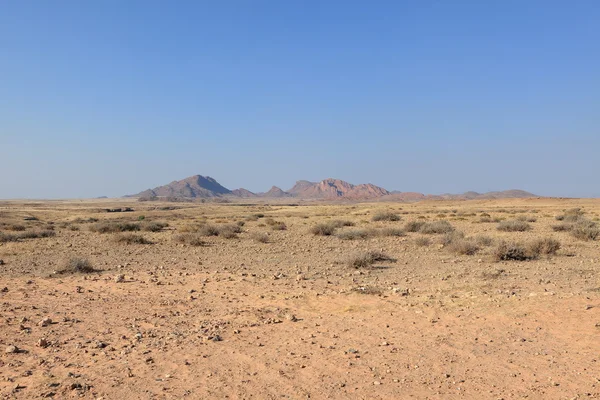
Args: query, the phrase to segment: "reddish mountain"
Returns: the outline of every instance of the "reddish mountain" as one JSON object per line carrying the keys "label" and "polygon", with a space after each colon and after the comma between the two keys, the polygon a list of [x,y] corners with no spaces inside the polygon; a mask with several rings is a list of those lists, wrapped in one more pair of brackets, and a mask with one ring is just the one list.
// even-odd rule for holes
{"label": "reddish mountain", "polygon": [[333,199],[339,198],[356,199],[367,199],[381,197],[390,193],[386,190],[372,184],[366,184],[354,185],[341,180],[329,178],[317,183],[313,183],[306,181],[299,181],[289,192],[300,198]]}
{"label": "reddish mountain", "polygon": [[289,197],[293,196],[291,194],[284,191],[280,188],[276,186],[272,186],[272,187],[268,192],[264,193],[261,194],[261,197],[272,198],[280,198]]}

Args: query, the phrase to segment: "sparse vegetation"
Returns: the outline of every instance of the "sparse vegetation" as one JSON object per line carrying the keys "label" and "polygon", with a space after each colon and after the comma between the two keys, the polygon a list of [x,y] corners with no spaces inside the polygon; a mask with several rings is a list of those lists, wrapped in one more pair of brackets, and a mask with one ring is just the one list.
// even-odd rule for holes
{"label": "sparse vegetation", "polygon": [[578,239],[588,241],[592,240],[596,240],[600,235],[600,229],[596,223],[592,221],[586,220],[585,221],[581,221],[573,225],[571,231],[572,236]]}
{"label": "sparse vegetation", "polygon": [[501,221],[497,227],[498,230],[508,232],[522,232],[526,231],[531,230],[531,226],[528,222],[524,221],[516,220],[509,220],[505,221]]}
{"label": "sparse vegetation", "polygon": [[310,231],[313,235],[322,236],[329,236],[334,234],[337,228],[335,225],[330,222],[331,223],[320,223],[316,225],[313,226]]}
{"label": "sparse vegetation", "polygon": [[400,216],[392,212],[388,211],[379,211],[381,212],[377,212],[372,218],[372,221],[398,221],[402,220]]}
{"label": "sparse vegetation", "polygon": [[426,247],[430,245],[431,245],[431,241],[428,237],[422,236],[420,236],[415,239],[415,244],[420,247]]}
{"label": "sparse vegetation", "polygon": [[452,232],[454,228],[448,221],[442,220],[438,221],[426,223],[419,228],[419,232],[425,234],[442,234]]}
{"label": "sparse vegetation", "polygon": [[139,231],[141,228],[139,224],[135,223],[121,222],[116,222],[106,221],[104,222],[100,222],[90,225],[90,231],[100,233],[109,233],[128,232]]}
{"label": "sparse vegetation", "polygon": [[384,261],[388,261],[392,262],[396,260],[381,252],[375,251],[367,251],[369,252],[360,253],[350,258],[348,262],[348,265],[353,268],[368,268],[377,262]]}
{"label": "sparse vegetation", "polygon": [[120,234],[116,236],[115,237],[115,242],[119,243],[128,244],[152,244],[154,243],[150,241],[141,235],[132,233],[123,233],[125,234]]}
{"label": "sparse vegetation", "polygon": [[498,261],[520,261],[533,260],[538,258],[542,255],[554,255],[559,250],[561,246],[560,242],[552,238],[541,238],[528,243],[522,243],[502,241],[498,245],[494,251],[494,258]]}
{"label": "sparse vegetation", "polygon": [[141,225],[141,230],[151,232],[158,232],[167,227],[168,227],[168,223],[160,222],[149,222]]}
{"label": "sparse vegetation", "polygon": [[28,231],[17,233],[6,233],[0,232],[0,243],[12,242],[16,242],[25,239],[32,239],[53,237],[57,234],[51,230],[44,230],[42,231]]}
{"label": "sparse vegetation", "polygon": [[426,222],[418,221],[410,221],[405,224],[404,229],[407,232],[418,232],[425,223]]}
{"label": "sparse vegetation", "polygon": [[382,236],[386,236],[401,237],[406,236],[406,232],[403,229],[399,228],[384,228],[378,231],[378,233]]}
{"label": "sparse vegetation", "polygon": [[253,232],[250,236],[253,241],[260,243],[268,243],[269,241],[269,237],[266,233],[260,232]]}
{"label": "sparse vegetation", "polygon": [[202,238],[204,237],[198,233],[193,233],[189,232],[191,233],[186,233],[178,234],[173,237],[174,241],[192,246],[205,246],[206,242]]}
{"label": "sparse vegetation", "polygon": [[81,273],[85,274],[89,273],[100,272],[99,270],[95,269],[91,263],[85,258],[74,257],[70,259],[64,269],[57,271],[58,274],[74,274]]}
{"label": "sparse vegetation", "polygon": [[353,230],[350,230],[341,232],[337,234],[337,237],[343,240],[350,240],[365,239],[371,236],[372,232],[368,230],[362,229],[357,229]]}

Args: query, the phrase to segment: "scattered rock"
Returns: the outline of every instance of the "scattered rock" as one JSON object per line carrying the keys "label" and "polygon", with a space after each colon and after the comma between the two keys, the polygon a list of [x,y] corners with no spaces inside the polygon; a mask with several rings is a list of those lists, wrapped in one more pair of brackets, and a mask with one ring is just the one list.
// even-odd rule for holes
{"label": "scattered rock", "polygon": [[121,274],[119,274],[115,276],[114,281],[117,283],[121,283],[125,281],[125,275]]}
{"label": "scattered rock", "polygon": [[52,319],[48,317],[44,317],[38,324],[39,326],[44,327],[48,326],[52,324]]}
{"label": "scattered rock", "polygon": [[19,350],[16,346],[12,345],[10,345],[6,347],[5,352],[7,354],[14,354],[19,352]]}
{"label": "scattered rock", "polygon": [[49,346],[51,344],[44,338],[42,338],[37,341],[37,346],[43,348],[45,348]]}

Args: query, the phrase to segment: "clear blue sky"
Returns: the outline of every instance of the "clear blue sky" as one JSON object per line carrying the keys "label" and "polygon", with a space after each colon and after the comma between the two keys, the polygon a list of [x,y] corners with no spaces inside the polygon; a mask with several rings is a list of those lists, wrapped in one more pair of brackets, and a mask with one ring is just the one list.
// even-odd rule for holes
{"label": "clear blue sky", "polygon": [[371,182],[390,189],[431,193],[500,190],[519,187],[546,196],[600,196],[600,0],[419,1],[133,1],[117,0],[78,1],[9,0],[0,2],[0,198],[41,198],[121,196],[196,174],[211,175],[226,187],[264,191],[274,184],[288,190],[297,179],[320,180],[331,176],[355,183]]}

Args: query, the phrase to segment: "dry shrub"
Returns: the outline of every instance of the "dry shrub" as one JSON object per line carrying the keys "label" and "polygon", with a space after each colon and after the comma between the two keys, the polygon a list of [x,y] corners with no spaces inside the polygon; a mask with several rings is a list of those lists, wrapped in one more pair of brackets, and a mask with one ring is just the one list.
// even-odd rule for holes
{"label": "dry shrub", "polygon": [[522,215],[516,218],[517,221],[534,223],[535,222],[537,221],[537,218],[532,216],[528,216]]}
{"label": "dry shrub", "polygon": [[558,232],[560,232],[571,231],[573,227],[573,224],[567,223],[560,223],[562,224],[553,225],[552,227],[553,231]]}
{"label": "dry shrub", "polygon": [[352,227],[355,226],[355,223],[351,221],[347,220],[333,220],[328,223],[330,224],[336,228],[348,227]]}
{"label": "dry shrub", "polygon": [[365,239],[372,235],[372,232],[368,230],[362,229],[360,230],[354,230],[344,231],[337,234],[337,237],[343,240],[350,240]]}
{"label": "dry shrub", "polygon": [[330,223],[320,223],[312,227],[310,231],[314,235],[325,236],[329,236],[334,234],[337,228],[335,225],[329,222]]}
{"label": "dry shrub", "polygon": [[282,221],[278,221],[271,219],[273,218],[269,218],[264,221],[271,227],[272,230],[286,230],[287,228],[286,224]]}
{"label": "dry shrub", "polygon": [[140,235],[132,233],[126,233],[124,234],[120,234],[116,236],[114,240],[118,243],[129,244],[153,244],[153,242],[152,242]]}
{"label": "dry shrub", "polygon": [[269,241],[269,237],[266,233],[258,232],[253,232],[250,236],[253,241],[260,243],[268,243]]}
{"label": "dry shrub", "polygon": [[431,244],[431,240],[427,237],[423,236],[420,236],[415,239],[415,244],[420,247],[425,247],[430,245]]}
{"label": "dry shrub", "polygon": [[600,235],[600,229],[595,222],[587,220],[585,221],[581,221],[573,225],[571,231],[572,236],[578,239],[588,241],[592,240],[596,240]]}
{"label": "dry shrub", "polygon": [[198,233],[182,233],[184,234],[179,234],[174,236],[173,238],[176,242],[189,245],[192,246],[202,246],[206,245],[206,242],[202,239],[202,235]]}
{"label": "dry shrub", "polygon": [[367,251],[369,252],[359,253],[352,257],[348,261],[348,265],[353,268],[366,268],[370,267],[377,262],[384,261],[388,261],[392,262],[396,260],[381,252],[375,251]]}
{"label": "dry shrub", "polygon": [[213,225],[207,224],[199,226],[198,225],[197,233],[202,236],[218,236],[219,234],[219,228]]}
{"label": "dry shrub", "polygon": [[400,221],[401,217],[398,215],[392,212],[388,211],[381,211],[377,213],[372,217],[372,221]]}
{"label": "dry shrub", "polygon": [[508,261],[512,260],[519,261],[533,260],[538,258],[542,255],[554,255],[559,250],[561,246],[560,242],[552,238],[542,238],[525,244],[513,242],[508,242],[504,241],[500,242],[494,252],[494,256],[497,261]]}
{"label": "dry shrub", "polygon": [[59,274],[68,274],[85,273],[89,273],[100,272],[99,270],[95,269],[92,265],[87,259],[74,257],[70,259],[67,264],[65,268],[56,272]]}
{"label": "dry shrub", "polygon": [[44,230],[42,231],[28,231],[14,234],[12,233],[0,233],[0,243],[11,242],[15,242],[19,241],[23,239],[32,239],[53,237],[57,234],[51,230]]}
{"label": "dry shrub", "polygon": [[454,253],[462,255],[473,255],[479,250],[479,246],[473,240],[469,239],[462,238],[457,240],[452,241],[447,247],[448,250]]}
{"label": "dry shrub", "polygon": [[491,246],[494,242],[494,239],[488,236],[480,235],[479,235],[474,238],[474,239],[477,244],[482,247],[487,247]]}
{"label": "dry shrub", "polygon": [[406,236],[406,234],[404,230],[400,228],[384,228],[379,231],[380,236],[386,236],[401,237]]}
{"label": "dry shrub", "polygon": [[508,220],[506,221],[502,221],[497,227],[498,230],[508,232],[522,232],[526,231],[531,230],[531,226],[526,221],[512,220]]}
{"label": "dry shrub", "polygon": [[491,217],[487,216],[485,217],[481,217],[479,220],[480,223],[490,223],[494,222]]}
{"label": "dry shrub", "polygon": [[12,225],[6,228],[9,230],[14,231],[25,231],[26,229],[27,228],[23,225]]}
{"label": "dry shrub", "polygon": [[141,229],[139,224],[135,223],[115,222],[99,222],[90,226],[90,231],[100,233],[110,233],[127,232],[138,231]]}
{"label": "dry shrub", "polygon": [[405,224],[404,229],[407,232],[418,232],[425,223],[426,222],[418,221],[410,221]]}
{"label": "dry shrub", "polygon": [[528,244],[528,250],[531,255],[536,257],[540,255],[554,255],[560,249],[561,245],[559,241],[552,238],[545,238],[541,239],[538,239]]}
{"label": "dry shrub", "polygon": [[447,221],[441,220],[443,221],[438,221],[426,223],[419,229],[419,232],[425,234],[442,234],[452,232],[455,228]]}
{"label": "dry shrub", "polygon": [[242,232],[242,231],[241,227],[236,224],[228,224],[218,227],[218,236],[228,239],[237,238],[237,234]]}
{"label": "dry shrub", "polygon": [[523,261],[531,259],[526,248],[522,245],[514,242],[510,242],[502,241],[498,245],[494,251],[494,258],[498,261]]}
{"label": "dry shrub", "polygon": [[142,231],[154,232],[158,232],[167,227],[168,227],[168,223],[162,222],[147,222],[149,223],[144,223],[141,227]]}

